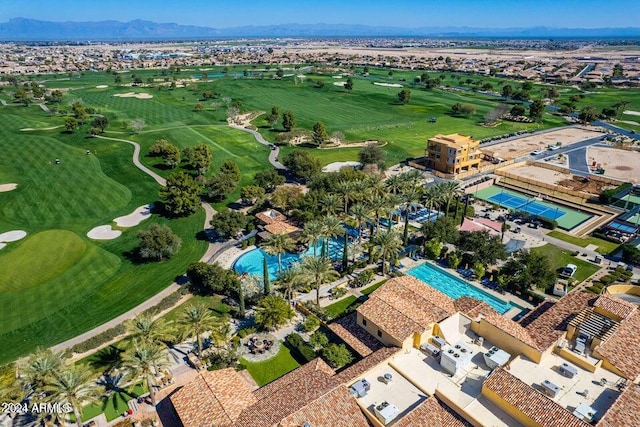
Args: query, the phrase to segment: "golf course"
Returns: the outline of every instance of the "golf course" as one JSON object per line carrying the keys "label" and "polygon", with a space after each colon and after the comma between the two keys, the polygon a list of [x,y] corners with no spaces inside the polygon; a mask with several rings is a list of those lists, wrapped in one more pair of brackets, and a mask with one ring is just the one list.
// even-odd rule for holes
{"label": "golf course", "polygon": [[[447,72],[441,87],[428,90],[412,84],[419,71],[396,71],[390,77],[385,70],[373,70],[366,76],[354,75],[352,90],[346,90],[332,74],[299,69],[295,74],[306,74],[306,78],[274,78],[275,70],[250,78],[237,77],[245,68],[229,67],[228,76],[198,80],[202,73],[196,69],[174,71],[146,69],[120,73],[96,72],[28,76],[48,91],[59,90],[63,95],[60,102],[39,105],[40,101],[25,105],[14,100],[12,86],[5,86],[0,93],[0,148],[0,184],[16,183],[16,189],[0,192],[0,233],[23,231],[27,235],[0,248],[0,364],[25,355],[38,346],[47,347],[79,335],[135,307],[168,286],[205,253],[208,243],[202,232],[205,219],[204,208],[186,217],[170,217],[155,209],[140,224],[120,228],[113,220],[151,203],[159,206],[159,183],[132,163],[133,146],[117,139],[139,143],[141,163],[164,178],[177,171],[191,172],[183,163],[168,169],[159,158],[147,155],[151,145],[163,138],[181,150],[204,143],[212,150],[212,162],[205,178],[217,173],[224,161],[234,161],[242,173],[238,187],[222,201],[212,205],[218,210],[239,199],[241,187],[252,184],[255,173],[272,168],[268,161],[270,148],[257,142],[252,135],[227,126],[227,116],[231,102],[242,112],[269,112],[274,105],[282,112],[289,110],[296,116],[295,129],[309,131],[318,120],[324,123],[328,133],[342,132],[345,148],[322,149],[278,143],[278,136],[282,132],[281,119],[272,127],[261,113],[250,124],[268,140],[281,145],[280,158],[295,149],[306,150],[326,163],[358,160],[359,148],[347,146],[351,143],[374,140],[383,143],[387,166],[424,154],[427,139],[438,133],[463,133],[478,139],[525,130],[538,130],[566,125],[564,118],[546,112],[539,123],[500,122],[490,127],[483,126],[484,116],[504,100],[489,94],[453,89],[460,81]],[[181,239],[181,246],[174,256],[161,262],[141,262],[135,255],[139,232],[154,224],[166,225]],[[91,117],[107,116],[108,124],[98,139],[89,135],[91,119],[72,130],[65,129],[65,121],[72,113],[72,105],[79,103],[92,110]],[[100,240],[87,237],[88,231],[105,224],[122,233],[117,238]],[[605,106],[618,95],[603,88],[600,93],[586,96],[584,101]],[[474,105],[476,112],[463,116],[451,115],[451,107],[458,103]],[[502,79],[474,76],[473,80],[491,84],[498,93]],[[410,103],[398,102],[399,85],[411,91]],[[628,109],[640,112],[640,100],[632,95]],[[532,99],[540,95],[546,86],[534,85]],[[562,98],[576,93],[579,89],[565,88]],[[373,82],[388,82],[396,86],[382,86]],[[145,83],[134,85],[134,75]],[[515,88],[522,83],[509,81]],[[134,130],[131,121],[140,122]]]}

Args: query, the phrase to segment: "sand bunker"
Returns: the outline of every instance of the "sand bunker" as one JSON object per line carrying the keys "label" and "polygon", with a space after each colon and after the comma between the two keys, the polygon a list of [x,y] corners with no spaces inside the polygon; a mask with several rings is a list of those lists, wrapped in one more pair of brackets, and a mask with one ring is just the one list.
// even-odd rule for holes
{"label": "sand bunker", "polygon": [[106,85],[97,85],[96,88],[98,89],[102,89],[107,88],[110,86]]}
{"label": "sand bunker", "polygon": [[153,208],[153,204],[149,204],[147,205],[141,206],[134,210],[131,214],[113,219],[119,227],[131,227],[135,226],[139,224],[143,221],[151,216],[151,209]]}
{"label": "sand bunker", "polygon": [[6,244],[4,243],[0,243],[0,250],[6,246]]}
{"label": "sand bunker", "polygon": [[5,184],[0,184],[0,192],[6,192],[11,191],[16,189],[18,184],[14,183],[9,183]]}
{"label": "sand bunker", "polygon": [[115,94],[112,96],[116,97],[120,97],[127,98],[131,97],[139,99],[152,99],[153,97],[154,96],[148,93],[142,93],[126,92],[128,93],[119,94]]}
{"label": "sand bunker", "polygon": [[341,87],[345,86],[347,82],[345,81],[341,81],[339,82],[334,82],[333,85],[338,86],[343,86]]}
{"label": "sand bunker", "polygon": [[5,243],[14,242],[23,239],[27,235],[26,231],[20,230],[14,230],[0,234],[0,242]]}
{"label": "sand bunker", "polygon": [[640,116],[640,112],[631,110],[625,110],[624,112],[623,110],[623,114],[629,115]]}
{"label": "sand bunker", "polygon": [[95,240],[111,240],[116,238],[120,236],[122,232],[118,230],[113,230],[111,225],[105,225],[99,226],[94,228],[87,233],[88,237]]}
{"label": "sand bunker", "polygon": [[333,79],[340,79],[343,77],[339,75],[340,76],[332,76]]}
{"label": "sand bunker", "polygon": [[23,128],[19,130],[21,131],[33,131],[52,130],[64,127],[62,126],[64,125],[57,125],[59,126],[54,126],[42,128]]}
{"label": "sand bunker", "polygon": [[373,84],[375,85],[387,87],[399,88],[403,87],[403,85],[395,83],[386,83],[374,82]]}
{"label": "sand bunker", "polygon": [[350,167],[354,168],[359,166],[362,165],[358,162],[352,161],[347,161],[345,162],[336,162],[329,164],[322,168],[322,172],[337,172],[344,167]]}

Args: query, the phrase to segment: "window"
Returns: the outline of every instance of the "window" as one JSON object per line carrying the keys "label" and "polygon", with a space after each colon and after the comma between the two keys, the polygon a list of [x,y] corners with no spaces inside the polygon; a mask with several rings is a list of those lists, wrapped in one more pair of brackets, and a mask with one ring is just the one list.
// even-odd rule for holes
{"label": "window", "polygon": [[366,326],[367,324],[367,320],[363,318],[362,321],[363,326]]}
{"label": "window", "polygon": [[382,331],[378,329],[377,334],[378,337],[382,337]]}

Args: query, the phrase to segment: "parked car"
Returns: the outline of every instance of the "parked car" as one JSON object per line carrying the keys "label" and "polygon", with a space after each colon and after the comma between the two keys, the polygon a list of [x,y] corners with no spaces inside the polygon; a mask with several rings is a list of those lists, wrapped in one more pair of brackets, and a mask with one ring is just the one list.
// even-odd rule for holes
{"label": "parked car", "polygon": [[530,153],[532,155],[538,155],[543,154],[543,151],[539,150],[535,150]]}
{"label": "parked car", "polygon": [[562,278],[563,277],[569,278],[573,276],[577,270],[577,266],[573,264],[567,264],[562,270],[559,274]]}

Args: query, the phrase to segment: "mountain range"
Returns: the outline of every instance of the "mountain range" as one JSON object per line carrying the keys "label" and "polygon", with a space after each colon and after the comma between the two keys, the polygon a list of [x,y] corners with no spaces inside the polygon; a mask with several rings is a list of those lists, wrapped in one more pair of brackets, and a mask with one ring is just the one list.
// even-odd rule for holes
{"label": "mountain range", "polygon": [[166,40],[244,37],[385,37],[396,36],[419,37],[513,37],[517,38],[582,37],[622,37],[633,38],[640,37],[640,28],[633,27],[619,28],[556,28],[542,27],[520,28],[502,28],[498,29],[474,27],[423,27],[413,28],[340,24],[285,24],[262,26],[245,26],[225,28],[216,28],[136,20],[125,22],[114,21],[78,22],[57,22],[43,21],[25,18],[14,18],[4,23],[0,23],[0,40],[7,41],[78,41],[115,40],[119,41],[138,40]]}

